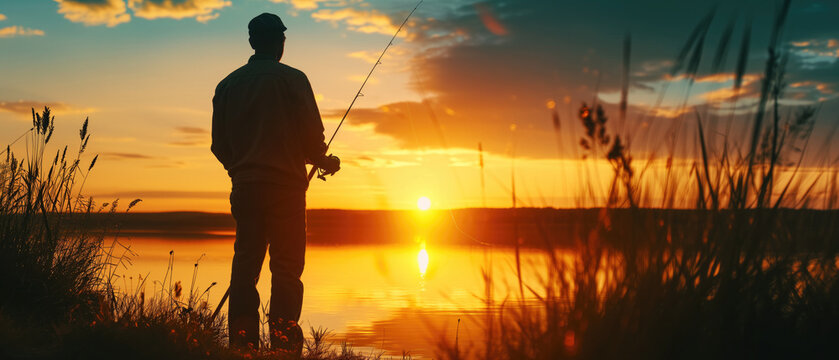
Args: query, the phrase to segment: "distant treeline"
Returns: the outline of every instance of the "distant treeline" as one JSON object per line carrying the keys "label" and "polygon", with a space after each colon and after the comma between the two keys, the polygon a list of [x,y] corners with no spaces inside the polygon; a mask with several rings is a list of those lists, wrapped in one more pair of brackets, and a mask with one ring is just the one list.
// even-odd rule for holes
{"label": "distant treeline", "polygon": [[[512,246],[517,238],[524,247],[542,247],[546,245],[569,247],[595,229],[602,218],[608,218],[609,227],[619,231],[630,232],[637,228],[651,229],[658,223],[669,225],[660,231],[683,232],[701,231],[706,213],[701,210],[642,209],[638,212],[619,209],[580,209],[521,208],[517,209],[463,209],[422,212],[403,210],[353,210],[319,209],[308,210],[307,217],[308,243],[324,245],[391,244],[408,244],[418,240],[443,245],[475,245]],[[158,213],[110,213],[96,214],[85,219],[85,226],[94,229],[105,229],[109,232],[119,232],[119,236],[134,237],[149,237],[203,240],[234,237],[235,221],[230,214],[195,212],[162,212]],[[778,225],[788,231],[800,234],[810,233],[809,229],[839,224],[839,211],[811,210],[781,210],[776,214]],[[737,210],[740,216],[762,210]],[[804,243],[819,242],[829,239],[802,239]]]}

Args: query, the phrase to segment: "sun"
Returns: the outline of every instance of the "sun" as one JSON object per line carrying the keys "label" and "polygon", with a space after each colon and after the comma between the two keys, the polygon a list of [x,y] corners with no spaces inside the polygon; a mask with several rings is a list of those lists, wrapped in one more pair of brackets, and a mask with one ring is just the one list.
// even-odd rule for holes
{"label": "sun", "polygon": [[431,208],[431,201],[428,197],[422,196],[417,201],[417,206],[419,210],[425,211]]}

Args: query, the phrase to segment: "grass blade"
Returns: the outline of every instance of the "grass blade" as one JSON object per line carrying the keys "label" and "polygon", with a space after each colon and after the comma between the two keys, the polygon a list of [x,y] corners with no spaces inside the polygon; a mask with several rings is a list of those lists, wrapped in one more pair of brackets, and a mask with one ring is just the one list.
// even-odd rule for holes
{"label": "grass blade", "polygon": [[711,69],[712,73],[716,73],[721,70],[725,62],[728,50],[731,40],[735,24],[736,24],[736,18],[733,16],[729,23],[723,31],[721,35],[715,55],[713,60]]}
{"label": "grass blade", "polygon": [[737,94],[742,86],[742,81],[746,70],[746,66],[748,62],[751,33],[751,19],[745,25],[740,47],[735,74],[734,89],[734,93]]}

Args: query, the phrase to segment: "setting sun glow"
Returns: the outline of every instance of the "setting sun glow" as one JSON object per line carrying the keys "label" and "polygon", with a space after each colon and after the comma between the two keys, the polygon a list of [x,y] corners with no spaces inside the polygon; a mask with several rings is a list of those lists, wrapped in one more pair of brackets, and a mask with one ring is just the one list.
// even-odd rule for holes
{"label": "setting sun glow", "polygon": [[428,197],[422,196],[424,197],[420,197],[417,201],[417,208],[423,211],[429,210],[431,206],[431,201]]}
{"label": "setting sun glow", "polygon": [[428,267],[429,261],[429,257],[427,252],[425,248],[424,247],[418,252],[417,257],[417,261],[420,274],[420,276],[424,278]]}

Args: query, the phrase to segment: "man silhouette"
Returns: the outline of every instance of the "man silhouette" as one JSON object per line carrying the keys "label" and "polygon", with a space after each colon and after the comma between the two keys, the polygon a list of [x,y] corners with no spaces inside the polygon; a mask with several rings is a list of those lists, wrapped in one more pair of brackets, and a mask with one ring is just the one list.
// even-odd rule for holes
{"label": "man silhouette", "polygon": [[300,279],[303,270],[306,238],[305,201],[308,179],[305,164],[310,163],[328,173],[339,171],[340,162],[337,157],[325,155],[324,129],[309,81],[304,73],[279,62],[283,54],[286,28],[279,17],[272,14],[264,13],[252,19],[248,25],[251,46],[255,51],[246,64],[233,72],[218,84],[213,100],[212,151],[231,177],[232,187],[230,198],[232,214],[237,224],[231,275],[228,320],[231,347],[245,349],[259,347],[259,296],[256,286],[267,248],[270,255],[269,265],[272,273],[269,324],[271,348],[300,358],[304,334],[298,324],[302,305],[303,285]]}

